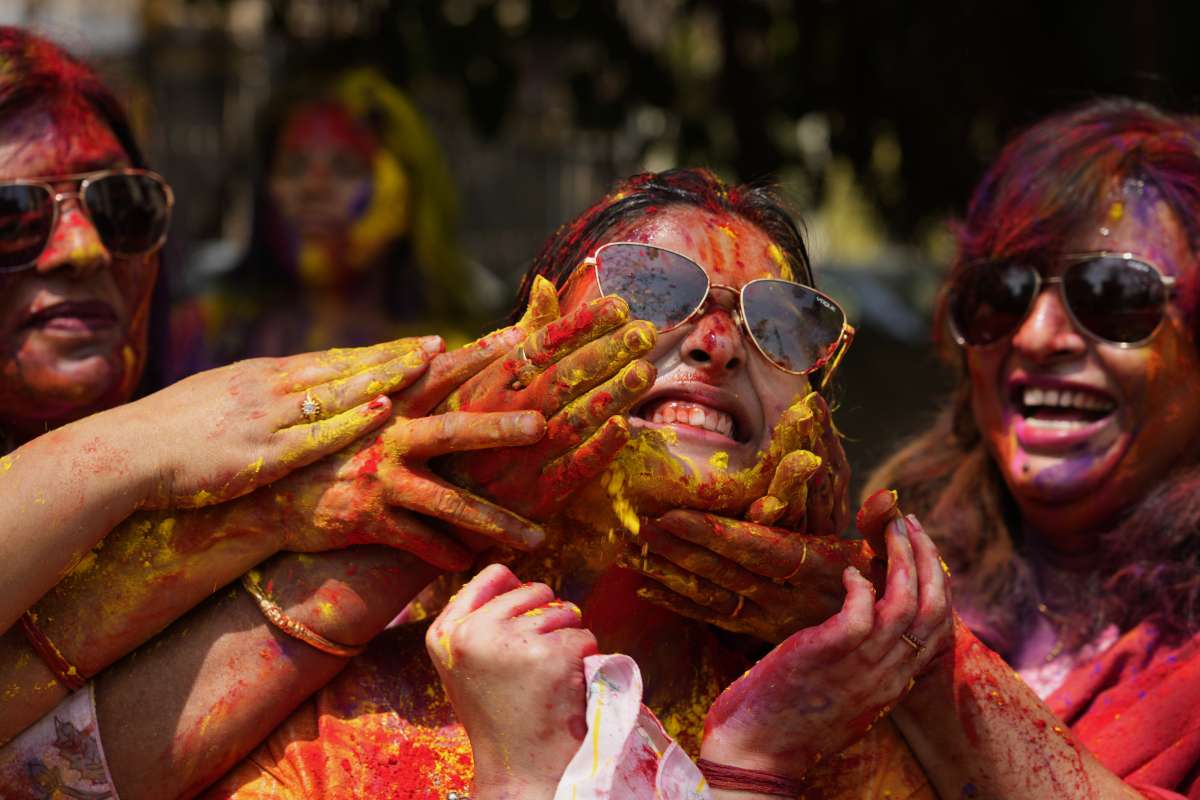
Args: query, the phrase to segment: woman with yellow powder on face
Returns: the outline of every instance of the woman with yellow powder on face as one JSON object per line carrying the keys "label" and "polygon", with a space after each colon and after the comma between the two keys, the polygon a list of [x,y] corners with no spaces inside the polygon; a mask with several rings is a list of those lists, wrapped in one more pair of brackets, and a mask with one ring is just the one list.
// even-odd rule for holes
{"label": "woman with yellow powder on face", "polygon": [[[898,797],[932,796],[902,746],[831,756],[865,735],[874,744],[896,733],[870,725],[944,645],[949,633],[944,581],[934,550],[918,527],[897,522],[894,501],[867,511],[868,528],[893,565],[877,606],[862,572],[875,573],[868,547],[829,536],[844,524],[845,466],[825,408],[808,378],[832,367],[851,334],[838,307],[806,285],[811,279],[800,234],[768,190],[727,186],[703,170],[679,170],[633,177],[551,238],[535,262],[523,301],[563,316],[462,386],[446,401],[447,408],[529,408],[531,388],[599,383],[572,358],[546,353],[546,343],[574,338],[590,349],[621,349],[581,334],[625,325],[620,343],[639,354],[603,392],[568,405],[539,444],[472,459],[458,454],[439,467],[494,498],[546,521],[550,549],[485,569],[432,627],[406,626],[381,639],[206,795],[213,798],[388,797],[549,798],[593,718],[584,719],[584,659],[598,648],[628,654],[638,665],[646,704],[685,751],[753,784],[754,773],[772,772],[776,787],[794,787],[809,769],[832,771],[831,786],[851,793],[878,786]],[[655,608],[641,595],[647,587],[625,565],[643,560],[643,532],[662,526],[711,543],[715,537],[770,556],[778,592],[806,598],[790,625],[811,630],[754,666],[768,646]],[[627,323],[630,305],[643,309],[651,298],[664,318]],[[716,732],[700,747],[705,716],[718,696]],[[800,686],[793,681],[832,659],[843,665]],[[825,715],[827,695],[856,698],[835,707],[846,716]],[[801,533],[738,521],[741,515],[806,531]],[[922,656],[901,634],[929,645]],[[564,452],[577,454],[569,470],[559,462]],[[833,584],[807,580],[833,571]],[[723,691],[750,667],[750,677]],[[568,484],[588,472],[584,487]],[[653,742],[670,743],[661,728]]]}
{"label": "woman with yellow powder on face", "polygon": [[[360,67],[321,80],[298,80],[267,110],[258,158],[265,173],[256,190],[254,223],[248,253],[209,297],[176,310],[174,326],[185,340],[203,339],[205,366],[256,355],[280,355],[335,346],[362,346],[414,331],[445,330],[484,310],[477,299],[481,275],[461,255],[454,238],[458,204],[451,178],[433,136],[406,96],[374,70]],[[189,354],[183,352],[175,369],[186,371]]]}

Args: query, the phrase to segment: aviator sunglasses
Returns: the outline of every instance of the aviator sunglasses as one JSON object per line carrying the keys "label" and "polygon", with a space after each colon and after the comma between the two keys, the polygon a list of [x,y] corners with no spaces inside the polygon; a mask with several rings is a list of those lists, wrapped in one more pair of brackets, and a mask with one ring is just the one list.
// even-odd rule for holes
{"label": "aviator sunglasses", "polygon": [[1019,261],[974,264],[965,268],[953,282],[949,302],[949,317],[953,335],[960,345],[981,347],[996,343],[1014,334],[1027,318],[1044,285],[1057,285],[1062,303],[1070,318],[1079,329],[1094,340],[1121,348],[1131,348],[1143,345],[1153,337],[1165,317],[1166,304],[1173,292],[1175,279],[1165,275],[1156,267],[1134,254],[1102,251],[1070,254],[1064,257],[1065,267],[1060,277],[1044,277],[1033,265]]}
{"label": "aviator sunglasses", "polygon": [[711,283],[707,272],[691,258],[661,247],[629,242],[615,242],[604,245],[581,264],[581,269],[592,265],[601,296],[617,295],[629,304],[631,318],[652,322],[661,334],[679,327],[702,313],[713,291],[720,289],[738,296],[738,304],[731,316],[769,363],[788,374],[805,375],[829,365],[822,382],[823,387],[855,335],[838,303],[810,287],[792,281],[768,278],[752,280],[739,288]]}
{"label": "aviator sunglasses", "polygon": [[[83,212],[94,226],[104,247],[114,256],[146,256],[161,247],[165,240],[174,199],[170,186],[156,173],[141,169],[115,169],[87,173],[0,182],[0,273],[20,271],[32,267],[45,250],[61,215],[61,203],[75,197]],[[54,186],[63,183],[79,183],[76,191],[60,192]]]}

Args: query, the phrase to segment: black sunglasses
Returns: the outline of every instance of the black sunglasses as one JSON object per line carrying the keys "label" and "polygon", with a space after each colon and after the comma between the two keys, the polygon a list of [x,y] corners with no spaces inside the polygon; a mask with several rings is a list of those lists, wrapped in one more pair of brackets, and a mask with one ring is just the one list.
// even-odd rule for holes
{"label": "black sunglasses", "polygon": [[739,303],[732,316],[768,363],[789,374],[806,375],[828,365],[821,386],[826,383],[855,336],[841,307],[826,295],[810,287],[792,281],[767,278],[749,281],[740,288],[711,283],[707,271],[687,256],[659,247],[639,243],[617,242],[604,245],[582,263],[581,268],[593,266],[601,296],[618,295],[629,304],[631,318],[651,321],[661,333],[673,330],[702,313],[713,290],[719,289],[738,295]]}
{"label": "black sunglasses", "polygon": [[1045,277],[1032,265],[1018,260],[974,264],[966,267],[953,279],[949,299],[949,319],[953,335],[960,345],[978,347],[994,344],[1014,334],[1024,322],[1044,285],[1057,285],[1062,302],[1074,324],[1087,335],[1100,342],[1122,348],[1138,347],[1148,342],[1159,329],[1166,315],[1166,305],[1173,293],[1175,280],[1144,259],[1131,253],[1090,252],[1065,255],[1066,265],[1060,277]]}
{"label": "black sunglasses", "polygon": [[[88,173],[0,182],[0,273],[20,271],[32,267],[47,247],[60,216],[62,203],[73,197],[96,229],[105,248],[116,256],[136,256],[152,253],[164,244],[174,199],[171,188],[162,177],[152,171],[137,169],[115,169]],[[65,182],[78,182],[78,191],[61,193],[54,186]]]}

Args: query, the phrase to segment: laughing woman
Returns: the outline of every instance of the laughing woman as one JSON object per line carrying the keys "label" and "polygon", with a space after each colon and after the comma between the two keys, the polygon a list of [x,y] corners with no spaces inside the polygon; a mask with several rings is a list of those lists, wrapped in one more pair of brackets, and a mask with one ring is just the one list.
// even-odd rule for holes
{"label": "laughing woman", "polygon": [[952,333],[949,356],[965,367],[962,383],[934,426],[881,467],[872,483],[898,487],[907,506],[921,514],[954,572],[957,607],[963,619],[1023,677],[1045,704],[963,648],[952,670],[920,684],[894,716],[944,797],[974,786],[982,796],[1016,796],[1037,786],[1060,797],[1120,796],[1137,790],[1154,797],[1198,796],[1200,755],[1200,502],[1196,466],[1200,443],[1200,325],[1196,317],[1200,295],[1200,135],[1194,122],[1130,100],[1101,101],[1042,121],[1010,143],[977,189],[959,234],[961,252],[941,297],[937,318]]}
{"label": "laughing woman", "polygon": [[[1200,327],[1196,317],[1200,288],[1200,142],[1194,122],[1127,99],[1098,102],[1043,120],[1008,144],[977,190],[958,233],[961,251],[937,304],[938,330],[949,331],[948,356],[964,368],[961,385],[934,425],[879,469],[871,488],[892,487],[928,527],[954,576],[955,638],[890,716],[941,797],[1200,797],[1200,497],[1197,463],[1200,441]],[[703,597],[675,598],[668,605],[732,628],[738,625],[700,609]],[[719,574],[696,559],[677,558],[693,572],[719,581]],[[765,582],[743,589],[748,609]],[[764,572],[736,552],[731,560],[751,571]]]}

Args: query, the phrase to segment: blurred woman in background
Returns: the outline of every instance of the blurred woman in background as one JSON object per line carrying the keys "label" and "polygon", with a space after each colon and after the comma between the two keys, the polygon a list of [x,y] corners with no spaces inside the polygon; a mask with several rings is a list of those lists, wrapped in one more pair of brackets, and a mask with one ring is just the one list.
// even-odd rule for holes
{"label": "blurred woman in background", "polygon": [[192,368],[258,355],[278,355],[337,346],[359,346],[390,339],[407,332],[460,326],[485,310],[488,285],[495,294],[495,280],[465,260],[456,243],[457,199],[453,183],[433,134],[404,94],[374,69],[360,67],[322,78],[296,81],[267,111],[259,154],[263,177],[256,190],[254,223],[248,253],[211,294],[176,311],[175,332],[184,338],[176,371],[187,371],[190,343],[201,343],[199,361],[190,362]]}

